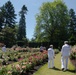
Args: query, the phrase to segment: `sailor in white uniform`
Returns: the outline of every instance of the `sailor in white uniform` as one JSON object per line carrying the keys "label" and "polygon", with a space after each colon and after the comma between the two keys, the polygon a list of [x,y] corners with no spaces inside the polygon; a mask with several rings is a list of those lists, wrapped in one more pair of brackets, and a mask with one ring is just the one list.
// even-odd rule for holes
{"label": "sailor in white uniform", "polygon": [[68,41],[64,41],[64,45],[62,46],[61,53],[61,66],[62,70],[66,71],[68,66],[68,59],[70,54],[71,48],[68,44]]}
{"label": "sailor in white uniform", "polygon": [[48,68],[54,68],[54,52],[53,45],[50,45],[49,49],[48,47]]}
{"label": "sailor in white uniform", "polygon": [[43,46],[40,46],[40,52],[43,52]]}
{"label": "sailor in white uniform", "polygon": [[2,48],[2,51],[5,52],[6,52],[6,46],[5,44]]}

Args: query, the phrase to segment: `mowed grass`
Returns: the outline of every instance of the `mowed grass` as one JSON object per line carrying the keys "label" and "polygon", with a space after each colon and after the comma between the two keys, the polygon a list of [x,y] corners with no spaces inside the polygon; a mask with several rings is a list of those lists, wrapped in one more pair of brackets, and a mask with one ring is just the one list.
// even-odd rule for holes
{"label": "mowed grass", "polygon": [[33,74],[34,75],[76,75],[75,71],[74,73],[74,68],[69,59],[68,70],[69,71],[63,72],[61,69],[61,57],[60,53],[56,55],[54,62],[56,68],[54,69],[48,69],[48,63],[44,64],[40,69]]}

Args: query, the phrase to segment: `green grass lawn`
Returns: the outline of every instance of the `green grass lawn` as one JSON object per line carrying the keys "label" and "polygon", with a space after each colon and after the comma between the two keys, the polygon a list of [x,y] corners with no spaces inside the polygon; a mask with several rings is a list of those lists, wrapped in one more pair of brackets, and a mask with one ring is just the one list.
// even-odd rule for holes
{"label": "green grass lawn", "polygon": [[74,73],[74,68],[70,61],[69,62],[68,67],[68,71],[65,72],[61,71],[61,58],[60,53],[56,55],[54,62],[56,69],[48,69],[48,63],[44,64],[40,69],[33,74],[34,75],[76,75],[75,71]]}

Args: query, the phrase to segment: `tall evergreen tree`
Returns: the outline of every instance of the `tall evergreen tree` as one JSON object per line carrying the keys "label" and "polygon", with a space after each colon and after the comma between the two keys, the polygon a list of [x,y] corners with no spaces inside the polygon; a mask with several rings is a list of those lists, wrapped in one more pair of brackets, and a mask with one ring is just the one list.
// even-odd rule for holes
{"label": "tall evergreen tree", "polygon": [[3,9],[5,7],[3,5],[3,8],[1,6],[0,9],[0,32],[1,32],[3,24],[4,24],[4,16],[5,10]]}
{"label": "tall evergreen tree", "polygon": [[18,36],[18,40],[24,40],[22,39],[26,38],[26,25],[25,18],[26,20],[25,15],[26,13],[27,15],[27,11],[28,11],[26,6],[24,5],[23,5],[20,12],[19,11],[20,18],[21,16],[19,23],[19,25]]}
{"label": "tall evergreen tree", "polygon": [[16,16],[15,11],[13,5],[9,0],[8,2],[4,3],[6,4],[2,6],[1,9],[3,14],[4,20],[4,21],[3,25],[6,26],[13,28],[16,22],[16,20],[15,22]]}
{"label": "tall evergreen tree", "polygon": [[[0,9],[1,9],[0,12],[0,28],[2,37],[1,35],[0,37],[7,46],[13,46],[11,45],[15,44],[16,40],[16,36],[15,38],[16,34],[15,24],[16,26],[15,22],[16,24],[15,18],[16,20],[16,16],[15,11],[13,5],[10,1],[7,1]],[[4,28],[2,28],[3,25]],[[8,43],[8,41],[9,41],[9,42]]]}
{"label": "tall evergreen tree", "polygon": [[0,33],[2,29],[2,25],[3,19],[0,11]]}
{"label": "tall evergreen tree", "polygon": [[69,26],[69,32],[70,36],[69,40],[72,41],[76,41],[76,17],[75,13],[73,9],[70,9],[69,12],[70,19]]}

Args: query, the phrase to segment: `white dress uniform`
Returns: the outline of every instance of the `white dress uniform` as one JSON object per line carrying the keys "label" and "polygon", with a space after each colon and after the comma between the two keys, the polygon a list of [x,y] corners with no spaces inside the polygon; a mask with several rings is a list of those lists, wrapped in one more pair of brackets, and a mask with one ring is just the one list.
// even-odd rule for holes
{"label": "white dress uniform", "polygon": [[2,49],[3,52],[6,52],[6,46],[3,46]]}
{"label": "white dress uniform", "polygon": [[40,52],[44,51],[43,50],[43,46],[40,46]]}
{"label": "white dress uniform", "polygon": [[53,68],[54,66],[54,52],[53,48],[49,48],[48,51],[48,68]]}
{"label": "white dress uniform", "polygon": [[61,57],[62,55],[61,60],[61,68],[64,68],[64,70],[67,70],[68,62],[68,60],[70,53],[71,48],[68,44],[64,44],[62,47],[61,52]]}

